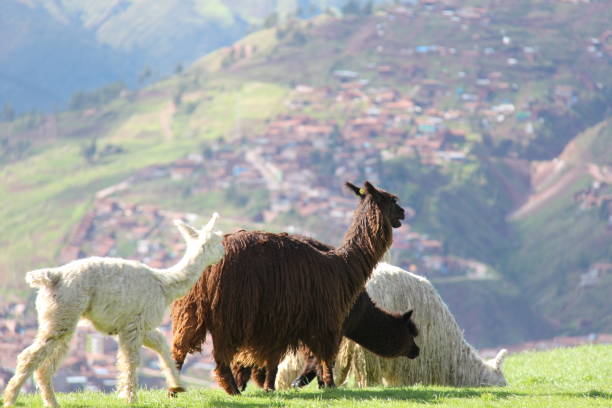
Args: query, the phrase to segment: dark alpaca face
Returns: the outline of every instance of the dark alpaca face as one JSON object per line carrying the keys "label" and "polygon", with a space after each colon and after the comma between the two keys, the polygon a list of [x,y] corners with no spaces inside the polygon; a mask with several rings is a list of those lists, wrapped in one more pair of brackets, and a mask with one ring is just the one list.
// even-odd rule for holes
{"label": "dark alpaca face", "polygon": [[383,214],[389,221],[393,228],[397,228],[401,226],[401,222],[405,217],[405,211],[398,203],[398,197],[383,190],[375,188],[372,184],[366,181],[363,188],[359,188],[348,182],[346,184],[354,193],[362,199],[371,196],[374,201],[378,206]]}
{"label": "dark alpaca face", "polygon": [[404,340],[402,343],[404,346],[402,354],[403,355],[411,359],[418,357],[420,353],[420,348],[415,344],[415,339],[418,335],[418,330],[415,324],[411,319],[413,311],[411,310],[402,315],[402,319],[405,325],[406,329],[404,333]]}

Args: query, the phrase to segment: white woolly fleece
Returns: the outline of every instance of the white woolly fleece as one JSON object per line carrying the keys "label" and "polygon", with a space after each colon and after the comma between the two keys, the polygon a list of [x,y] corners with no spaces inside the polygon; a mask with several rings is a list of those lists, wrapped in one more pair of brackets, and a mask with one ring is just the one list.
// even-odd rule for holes
{"label": "white woolly fleece", "polygon": [[166,340],[157,327],[161,324],[165,310],[172,301],[186,293],[197,281],[205,267],[220,260],[224,252],[221,232],[213,232],[213,226],[219,215],[215,213],[207,225],[199,231],[179,221],[174,222],[187,243],[186,253],[176,265],[167,269],[155,269],[136,261],[114,258],[93,257],[74,261],[60,267],[35,270],[26,274],[26,281],[30,286],[40,288],[35,302],[38,313],[39,329],[33,344],[20,353],[15,374],[4,391],[4,407],[12,406],[24,381],[33,373],[41,391],[45,406],[58,407],[51,384],[51,378],[68,349],[69,342],[81,317],[90,320],[96,329],[107,334],[118,335],[119,341],[118,366],[120,371],[119,386],[120,395],[130,403],[136,401],[136,368],[139,363],[140,346],[144,345],[159,353],[161,366],[170,389],[181,389],[177,371],[171,358]]}
{"label": "white woolly fleece", "polygon": [[[363,387],[382,384],[392,386],[420,384],[432,384],[465,387],[472,386],[503,386],[507,384],[501,368],[507,350],[501,350],[495,359],[484,361],[464,338],[463,333],[448,308],[435,289],[427,279],[381,261],[377,266],[366,286],[366,290],[374,302],[380,307],[389,311],[398,312],[414,311],[412,318],[419,330],[419,335],[415,340],[420,348],[420,356],[413,360],[403,357],[390,359],[379,357],[346,338],[343,339],[336,363],[334,375],[338,384],[345,382],[349,375],[353,374],[358,386]],[[291,383],[301,372],[304,363],[301,356],[289,355],[279,366],[276,383],[278,389],[289,388]]]}

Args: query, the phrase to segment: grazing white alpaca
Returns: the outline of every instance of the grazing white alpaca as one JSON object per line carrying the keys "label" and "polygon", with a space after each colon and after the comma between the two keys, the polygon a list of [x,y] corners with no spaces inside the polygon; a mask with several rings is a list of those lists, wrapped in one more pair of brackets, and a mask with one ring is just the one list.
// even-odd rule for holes
{"label": "grazing white alpaca", "polygon": [[[397,386],[418,384],[428,385],[432,384],[462,387],[489,386],[506,386],[506,381],[500,367],[507,352],[503,348],[495,358],[487,361],[483,360],[463,336],[463,332],[448,308],[431,283],[425,278],[380,261],[366,285],[367,292],[378,307],[393,312],[416,310],[412,317],[419,330],[419,344],[421,352],[418,358],[411,360],[400,357],[391,359],[379,357],[350,340],[343,338],[334,369],[334,374],[338,384],[342,384],[350,373],[354,374],[357,385],[361,387],[380,385]],[[293,380],[302,373],[305,362],[301,353],[288,355],[279,366],[276,385],[278,389],[289,388]]]}
{"label": "grazing white alpaca", "polygon": [[212,229],[219,214],[215,213],[200,231],[178,220],[174,222],[188,245],[183,258],[175,265],[167,269],[155,269],[136,261],[113,258],[93,257],[74,261],[60,267],[36,270],[26,274],[26,281],[30,286],[40,288],[36,301],[39,324],[39,329],[33,344],[20,353],[15,374],[9,382],[4,392],[4,407],[13,406],[23,382],[33,373],[40,389],[45,407],[58,407],[50,380],[68,349],[70,340],[80,317],[90,320],[98,331],[112,335],[118,335],[119,346],[118,357],[119,378],[118,385],[119,394],[130,403],[136,402],[137,370],[140,360],[140,348],[143,344],[158,353],[162,369],[171,395],[185,390],[181,387],[177,370],[171,358],[166,340],[157,328],[161,324],[165,310],[172,301],[184,295],[196,282],[205,268],[221,259],[224,252],[221,233]]}

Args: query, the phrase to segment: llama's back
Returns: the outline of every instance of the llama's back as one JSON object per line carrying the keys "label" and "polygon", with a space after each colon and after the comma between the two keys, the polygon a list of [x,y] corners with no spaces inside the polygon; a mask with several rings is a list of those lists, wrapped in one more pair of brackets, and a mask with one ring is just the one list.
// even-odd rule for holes
{"label": "llama's back", "polygon": [[490,369],[478,356],[474,349],[465,340],[461,330],[447,306],[430,282],[425,278],[388,264],[380,262],[366,286],[367,291],[379,307],[396,312],[404,312],[410,309],[414,310],[413,319],[419,330],[419,336],[415,339],[421,348],[421,353],[417,359],[409,360],[405,358],[383,359],[346,339],[342,350],[349,350],[352,355],[349,362],[361,386],[369,386],[381,383],[394,386],[409,385],[417,383],[462,386],[480,386],[483,370]]}
{"label": "llama's back", "polygon": [[26,275],[26,279],[31,286],[41,288],[39,303],[49,304],[54,298],[81,311],[100,331],[113,333],[127,324],[137,316],[141,319],[139,323],[145,327],[153,328],[160,324],[164,310],[163,305],[152,307],[149,301],[151,297],[157,298],[164,295],[161,285],[149,268],[138,262],[114,258],[91,257],[73,261],[60,267],[33,271]]}
{"label": "llama's back", "polygon": [[132,323],[137,317],[140,326],[146,329],[152,329],[161,324],[166,306],[165,302],[151,302],[150,299],[163,299],[165,295],[162,285],[154,272],[148,267],[139,262],[114,258],[90,258],[89,263],[84,263],[84,267],[88,269],[88,274],[83,273],[81,284],[95,288],[91,293],[89,306],[84,315],[101,331],[112,333]]}

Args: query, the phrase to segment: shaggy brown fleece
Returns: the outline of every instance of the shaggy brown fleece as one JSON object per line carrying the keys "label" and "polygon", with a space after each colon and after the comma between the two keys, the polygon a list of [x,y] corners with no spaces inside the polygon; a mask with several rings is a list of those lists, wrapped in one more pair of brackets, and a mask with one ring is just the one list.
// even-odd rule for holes
{"label": "shaggy brown fleece", "polygon": [[[359,294],[343,325],[343,335],[380,356],[389,358],[401,356],[416,358],[419,353],[419,348],[414,341],[414,337],[418,335],[417,327],[411,319],[412,310],[405,313],[398,313],[388,312],[377,307],[365,290]],[[238,389],[244,390],[251,375],[256,383],[262,388],[266,370],[253,367],[256,371],[251,372],[253,368],[245,366],[239,362],[234,362],[232,370]],[[295,380],[292,385],[296,387],[307,385],[317,374],[321,375],[321,369],[315,356],[306,347],[301,347],[300,351],[304,356],[306,363],[302,372]],[[310,237],[294,234],[293,237],[312,246],[321,251],[329,251],[334,248]],[[319,386],[323,385],[319,376]]]}
{"label": "shaggy brown fleece", "polygon": [[229,366],[236,354],[241,351],[252,359],[249,363],[266,368],[265,389],[273,390],[278,363],[288,349],[296,351],[300,344],[306,345],[321,362],[324,384],[329,387],[334,386],[332,368],[342,335],[342,325],[357,296],[362,290],[373,269],[392,243],[392,229],[400,226],[405,212],[397,203],[396,197],[365,182],[363,189],[347,183],[348,187],[361,198],[353,217],[353,221],[340,246],[332,251],[321,251],[289,235],[255,231],[242,231],[226,235],[224,239],[225,256],[219,263],[205,270],[200,279],[188,294],[174,303],[172,308],[173,330],[173,355],[179,367],[188,353],[199,349],[207,331],[211,333],[214,351],[213,356],[217,365],[215,373],[220,384],[229,394],[240,394]]}

